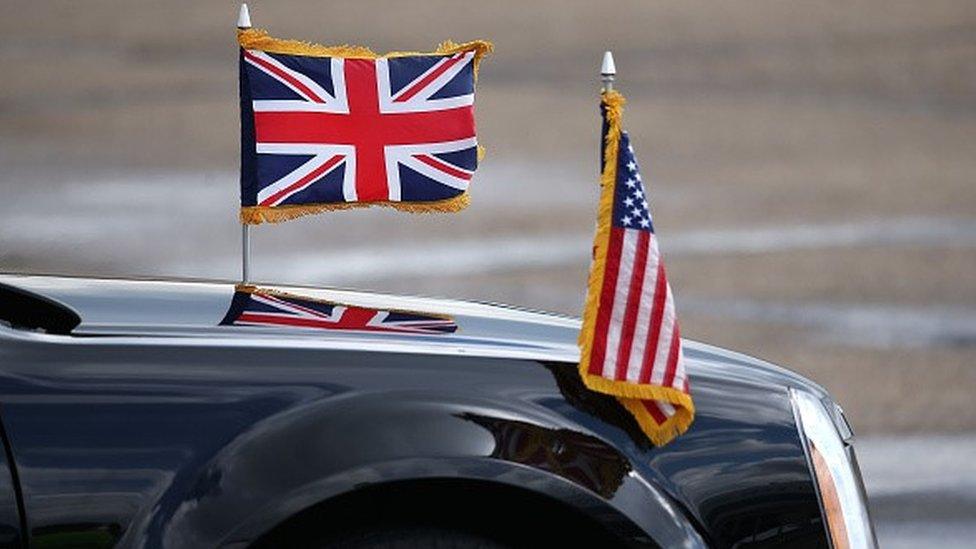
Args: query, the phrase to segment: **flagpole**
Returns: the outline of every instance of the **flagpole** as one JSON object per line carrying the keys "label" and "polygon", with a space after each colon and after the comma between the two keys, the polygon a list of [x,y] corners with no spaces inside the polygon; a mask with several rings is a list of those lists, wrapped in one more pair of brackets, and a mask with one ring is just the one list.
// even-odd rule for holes
{"label": "flagpole", "polygon": [[[241,276],[243,284],[247,284],[250,279],[250,225],[242,221],[242,272]],[[239,10],[239,14],[237,22],[237,29],[240,30],[251,28],[252,26],[248,7],[246,3],[242,3]]]}
{"label": "flagpole", "polygon": [[611,51],[605,51],[602,62],[601,69],[601,76],[603,91],[612,91],[616,73],[616,70],[613,56]]}

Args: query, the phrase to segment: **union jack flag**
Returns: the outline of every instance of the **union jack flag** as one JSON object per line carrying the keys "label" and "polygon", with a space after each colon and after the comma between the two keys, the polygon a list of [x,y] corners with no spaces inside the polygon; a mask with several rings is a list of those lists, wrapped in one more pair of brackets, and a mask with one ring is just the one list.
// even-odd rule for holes
{"label": "union jack flag", "polygon": [[329,302],[287,294],[245,287],[240,287],[235,293],[229,309],[220,325],[248,326],[329,330],[338,330],[414,334],[452,334],[459,328],[452,319],[418,313],[367,308]]}
{"label": "union jack flag", "polygon": [[475,66],[480,52],[477,43],[470,49],[441,54],[370,58],[350,58],[287,54],[241,47],[242,173],[242,208],[265,213],[245,220],[253,222],[282,220],[269,209],[305,208],[312,211],[357,205],[383,204],[406,209],[459,210],[478,163],[474,111]]}
{"label": "union jack flag", "polygon": [[580,339],[581,351],[580,372],[586,385],[592,389],[616,396],[636,418],[644,431],[657,444],[665,443],[689,427],[694,413],[673,296],[658,247],[646,191],[629,137],[619,126],[623,97],[612,91],[604,94],[604,163],[600,215],[594,248],[595,254],[590,276],[590,286]]}

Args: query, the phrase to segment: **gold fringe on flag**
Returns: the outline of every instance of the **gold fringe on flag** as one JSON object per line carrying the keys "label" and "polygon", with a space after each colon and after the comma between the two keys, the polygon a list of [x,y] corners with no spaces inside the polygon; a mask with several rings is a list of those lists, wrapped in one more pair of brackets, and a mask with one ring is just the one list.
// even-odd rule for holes
{"label": "gold fringe on flag", "polygon": [[[578,341],[581,351],[579,372],[585,385],[591,390],[614,396],[636,419],[641,428],[654,444],[659,446],[665,444],[688,429],[694,417],[694,405],[689,394],[674,388],[612,380],[589,373],[589,365],[595,333],[599,303],[604,282],[604,274],[611,232],[613,202],[616,182],[618,155],[623,107],[626,101],[623,95],[614,90],[603,91],[601,98],[608,126],[605,145],[605,158],[600,181],[601,191],[598,209],[598,221],[583,317],[583,323]],[[675,406],[676,413],[659,426],[642,404],[643,400],[665,401]]]}
{"label": "gold fringe on flag", "polygon": [[442,42],[434,52],[393,51],[380,56],[366,46],[346,45],[327,46],[298,40],[273,38],[263,29],[250,28],[238,30],[238,41],[241,48],[254,49],[270,53],[301,55],[316,57],[336,57],[354,59],[369,59],[417,56],[447,55],[462,52],[473,51],[475,55],[473,60],[474,74],[476,80],[481,59],[494,50],[493,44],[489,41],[477,40],[459,44],[449,40]]}
{"label": "gold fringe on flag", "polygon": [[[459,44],[449,40],[442,42],[433,52],[419,52],[397,51],[379,55],[366,46],[346,45],[327,46],[298,40],[273,38],[263,29],[238,29],[238,44],[243,48],[273,53],[319,57],[338,57],[352,59],[369,59],[419,56],[448,55],[461,52],[474,52],[473,68],[476,81],[481,60],[494,50],[493,43],[481,39]],[[277,206],[241,206],[239,216],[242,224],[278,223],[323,212],[382,206],[411,213],[432,213],[455,212],[465,209],[470,203],[469,191],[465,190],[461,195],[441,200],[404,202],[395,201],[343,202]],[[477,145],[478,162],[482,161],[485,155],[484,147]]]}
{"label": "gold fringe on flag", "polygon": [[245,224],[277,223],[329,211],[334,211],[373,207],[377,206],[390,208],[411,213],[432,213],[455,212],[462,210],[470,204],[470,193],[466,191],[459,195],[448,199],[422,202],[406,202],[384,201],[362,202],[341,202],[300,205],[270,206],[253,206],[240,208],[240,222]]}

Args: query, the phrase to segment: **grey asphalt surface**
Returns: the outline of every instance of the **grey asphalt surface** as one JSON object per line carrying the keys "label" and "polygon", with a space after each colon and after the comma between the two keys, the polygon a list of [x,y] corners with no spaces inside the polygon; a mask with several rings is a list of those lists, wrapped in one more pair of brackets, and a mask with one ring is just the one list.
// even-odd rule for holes
{"label": "grey asphalt surface", "polygon": [[976,542],[976,459],[976,435],[940,436],[863,437],[855,442],[870,501],[880,546],[886,549],[917,548],[921,547],[972,548]]}

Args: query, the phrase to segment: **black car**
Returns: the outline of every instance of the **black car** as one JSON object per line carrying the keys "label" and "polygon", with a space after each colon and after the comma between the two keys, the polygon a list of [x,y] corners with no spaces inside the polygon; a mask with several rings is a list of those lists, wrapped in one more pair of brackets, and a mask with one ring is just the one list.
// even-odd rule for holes
{"label": "black car", "polygon": [[[749,357],[691,341],[684,342],[697,412],[691,430],[664,446],[655,448],[616,399],[583,389],[577,370],[577,319],[477,303],[308,288],[245,288],[228,283],[0,275],[0,409],[3,450],[0,460],[0,545],[7,547],[334,547],[770,547],[866,547],[876,545],[848,425],[824,389],[796,374]],[[298,308],[287,323],[272,317],[276,298]]]}

